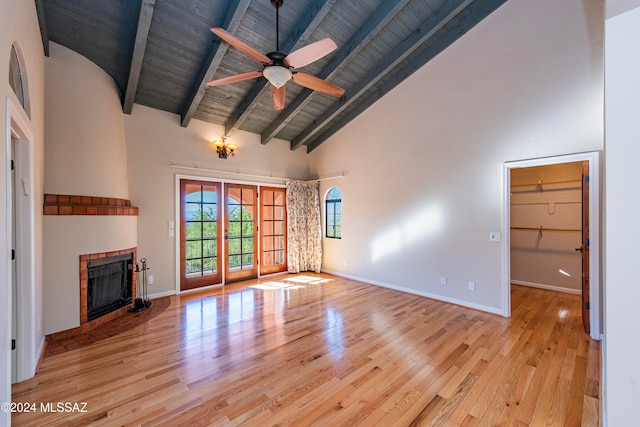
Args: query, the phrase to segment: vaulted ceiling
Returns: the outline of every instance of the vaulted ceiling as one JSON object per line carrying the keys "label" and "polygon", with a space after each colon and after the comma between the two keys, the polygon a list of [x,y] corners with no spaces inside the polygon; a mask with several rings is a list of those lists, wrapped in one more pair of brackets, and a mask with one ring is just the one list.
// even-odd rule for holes
{"label": "vaulted ceiling", "polygon": [[304,144],[310,152],[491,13],[507,0],[285,0],[279,11],[279,31],[280,51],[288,53],[326,37],[332,38],[339,48],[301,70],[346,89],[344,95],[338,98],[309,90],[292,82],[286,84],[286,104],[281,111],[274,111],[268,82],[264,77],[208,88],[207,81],[240,73],[262,69],[262,65],[221,40],[209,30],[219,26],[262,53],[276,51],[276,9],[266,0],[35,0],[46,54],[50,40],[83,55],[106,71],[115,81],[120,91],[124,112],[130,114],[134,103],[181,115],[181,125],[186,127],[193,118],[224,126],[228,136],[238,129],[260,134],[263,145],[275,137],[290,141],[292,150]]}

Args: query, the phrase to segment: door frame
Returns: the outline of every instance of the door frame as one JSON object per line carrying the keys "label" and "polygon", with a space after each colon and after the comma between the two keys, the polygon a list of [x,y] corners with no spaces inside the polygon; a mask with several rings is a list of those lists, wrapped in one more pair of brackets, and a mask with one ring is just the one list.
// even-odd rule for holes
{"label": "door frame", "polygon": [[[14,166],[16,183],[23,188],[23,197],[16,197],[16,224],[12,223],[11,211],[13,207],[10,168],[6,167],[6,199],[7,213],[6,236],[10,236],[15,230],[17,246],[16,251],[17,307],[17,327],[16,344],[17,358],[16,377],[19,382],[33,377],[44,340],[42,336],[38,337],[38,332],[42,330],[41,315],[36,318],[35,259],[35,243],[34,230],[35,224],[33,146],[34,137],[28,117],[21,106],[7,97],[6,102],[6,124],[5,147],[7,155],[7,165],[11,157],[12,137],[16,140]],[[11,284],[12,276],[11,257],[7,256],[7,284]],[[9,338],[11,335],[12,309],[8,309],[7,314]],[[7,285],[7,302],[12,303],[12,287]],[[10,255],[12,243],[7,241],[7,250]],[[9,362],[12,356],[8,353]],[[10,362],[8,369],[12,369]]]}
{"label": "door frame", "polygon": [[[252,185],[257,187],[258,195],[262,187],[271,187],[286,188],[286,185],[268,183],[260,181],[242,180],[222,178],[217,176],[188,175],[175,173],[174,200],[174,218],[169,222],[173,222],[175,229],[168,224],[168,233],[173,232],[175,253],[174,255],[175,263],[175,288],[176,294],[184,294],[223,287],[226,283],[226,277],[225,273],[226,267],[226,259],[225,262],[225,267],[222,271],[222,283],[183,291],[180,288],[181,273],[180,268],[180,238],[181,232],[180,209],[180,180],[184,179],[222,183],[222,190],[224,195],[225,184],[235,184]],[[258,232],[257,241],[257,251],[259,257],[261,253],[261,244]],[[221,209],[221,220],[224,224],[226,218],[225,209]],[[260,224],[261,217],[260,206],[260,200],[258,200],[258,224]],[[260,274],[260,265],[258,265],[258,278],[269,276]]]}
{"label": "door frame", "polygon": [[581,153],[508,162],[503,164],[503,185],[502,258],[503,262],[502,277],[502,298],[503,316],[511,317],[511,278],[510,239],[511,171],[513,169],[582,161],[589,161],[589,213],[590,233],[589,270],[590,282],[589,286],[590,298],[590,337],[597,340],[601,340],[601,232],[601,206],[600,173],[601,169],[600,152],[587,152]]}

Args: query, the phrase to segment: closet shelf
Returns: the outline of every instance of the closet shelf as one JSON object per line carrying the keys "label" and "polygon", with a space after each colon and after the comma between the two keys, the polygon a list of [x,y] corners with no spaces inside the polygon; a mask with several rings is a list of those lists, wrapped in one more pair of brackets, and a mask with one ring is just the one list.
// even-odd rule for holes
{"label": "closet shelf", "polygon": [[509,227],[513,230],[528,230],[541,232],[544,231],[550,231],[571,232],[582,232],[582,229],[564,228],[551,228],[545,227],[539,226],[541,227]]}

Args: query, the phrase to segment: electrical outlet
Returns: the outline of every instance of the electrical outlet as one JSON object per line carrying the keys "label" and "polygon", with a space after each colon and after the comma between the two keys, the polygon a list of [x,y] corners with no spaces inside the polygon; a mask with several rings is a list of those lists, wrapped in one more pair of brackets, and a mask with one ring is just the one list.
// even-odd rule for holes
{"label": "electrical outlet", "polygon": [[446,276],[441,276],[440,280],[440,284],[442,285],[446,285],[447,284],[447,280]]}
{"label": "electrical outlet", "polygon": [[149,285],[153,284],[153,275],[149,275],[147,278],[147,284]]}
{"label": "electrical outlet", "polygon": [[476,285],[474,281],[469,281],[468,284],[468,289],[471,291],[475,291],[476,287]]}

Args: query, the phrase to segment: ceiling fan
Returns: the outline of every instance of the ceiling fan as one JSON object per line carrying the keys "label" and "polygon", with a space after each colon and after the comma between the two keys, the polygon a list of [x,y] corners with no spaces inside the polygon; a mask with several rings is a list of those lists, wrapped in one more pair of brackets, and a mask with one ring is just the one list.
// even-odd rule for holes
{"label": "ceiling fan", "polygon": [[246,55],[262,63],[264,67],[262,71],[253,71],[213,80],[206,83],[210,87],[243,81],[263,76],[269,81],[274,109],[282,111],[286,98],[286,91],[285,84],[290,80],[304,87],[333,96],[338,97],[344,95],[344,89],[312,75],[294,70],[305,66],[325,56],[337,48],[336,42],[329,38],[322,39],[288,54],[279,51],[279,8],[283,5],[283,0],[271,0],[271,4],[276,8],[276,51],[264,54],[237,38],[225,30],[217,27],[210,29],[213,33]]}

